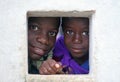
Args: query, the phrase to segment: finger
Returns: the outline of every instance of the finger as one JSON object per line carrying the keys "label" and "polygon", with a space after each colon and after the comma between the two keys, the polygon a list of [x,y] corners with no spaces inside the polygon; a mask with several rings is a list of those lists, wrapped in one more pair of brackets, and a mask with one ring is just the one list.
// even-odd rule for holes
{"label": "finger", "polygon": [[40,67],[39,72],[42,76],[44,73],[43,72],[43,68],[41,68]]}
{"label": "finger", "polygon": [[39,70],[39,72],[42,76],[43,74],[42,70]]}
{"label": "finger", "polygon": [[43,64],[42,64],[39,69],[39,73],[42,74],[43,74]]}
{"label": "finger", "polygon": [[45,68],[41,66],[39,70],[39,73],[42,75],[48,74],[46,69]]}
{"label": "finger", "polygon": [[57,62],[55,65],[56,68],[61,68],[62,67],[62,63],[61,62]]}
{"label": "finger", "polygon": [[48,75],[51,73],[45,68],[42,68],[43,72],[42,70],[43,74]]}
{"label": "finger", "polygon": [[48,62],[52,68],[57,62],[56,61],[50,58],[49,57]]}
{"label": "finger", "polygon": [[47,69],[47,62],[45,60],[42,65],[41,65],[39,69],[41,75],[42,74],[50,74],[50,73]]}
{"label": "finger", "polygon": [[57,72],[61,72],[63,68],[62,64],[59,62],[55,64],[55,68],[57,69]]}
{"label": "finger", "polygon": [[51,59],[49,59],[48,63],[52,70],[54,70],[56,73],[57,68],[55,68],[55,64],[57,64],[57,62],[55,60]]}
{"label": "finger", "polygon": [[46,61],[44,66],[50,74],[55,74],[56,72],[53,67],[52,68],[48,62],[47,63]]}

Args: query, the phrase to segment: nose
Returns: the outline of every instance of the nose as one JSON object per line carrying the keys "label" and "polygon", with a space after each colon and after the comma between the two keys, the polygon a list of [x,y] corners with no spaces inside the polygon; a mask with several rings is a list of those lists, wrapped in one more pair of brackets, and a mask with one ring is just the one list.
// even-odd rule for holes
{"label": "nose", "polygon": [[42,34],[42,33],[38,35],[36,39],[36,41],[42,44],[48,45],[48,38],[47,34]]}
{"label": "nose", "polygon": [[78,33],[77,35],[76,33],[73,37],[73,42],[76,43],[82,43],[82,36]]}

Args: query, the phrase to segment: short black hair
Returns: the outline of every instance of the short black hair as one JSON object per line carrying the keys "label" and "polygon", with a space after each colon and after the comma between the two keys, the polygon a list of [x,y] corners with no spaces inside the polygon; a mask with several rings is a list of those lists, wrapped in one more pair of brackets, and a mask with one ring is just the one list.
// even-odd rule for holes
{"label": "short black hair", "polygon": [[43,18],[51,18],[56,20],[56,24],[58,28],[60,25],[60,17],[28,17],[28,24],[38,19]]}
{"label": "short black hair", "polygon": [[71,20],[77,20],[85,22],[89,27],[89,18],[87,17],[62,17],[62,26],[61,24],[63,32],[65,28],[64,28],[67,22],[69,22]]}

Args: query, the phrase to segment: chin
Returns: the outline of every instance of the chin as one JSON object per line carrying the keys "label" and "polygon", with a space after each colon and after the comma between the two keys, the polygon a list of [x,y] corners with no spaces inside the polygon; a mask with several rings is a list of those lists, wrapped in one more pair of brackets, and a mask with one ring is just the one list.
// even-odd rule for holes
{"label": "chin", "polygon": [[73,55],[72,56],[72,57],[76,58],[80,58],[85,55],[81,54],[75,54]]}
{"label": "chin", "polygon": [[32,60],[38,60],[42,57],[37,55],[33,55],[31,56],[30,56]]}
{"label": "chin", "polygon": [[30,58],[33,60],[39,60],[41,58]]}

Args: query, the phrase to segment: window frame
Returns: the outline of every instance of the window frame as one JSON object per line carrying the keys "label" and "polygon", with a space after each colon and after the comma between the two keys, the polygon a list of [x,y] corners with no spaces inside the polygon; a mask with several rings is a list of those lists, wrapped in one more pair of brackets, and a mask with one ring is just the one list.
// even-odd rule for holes
{"label": "window frame", "polygon": [[[90,31],[89,42],[89,67],[90,67],[89,74],[85,74],[71,75],[46,75],[30,74],[28,72],[28,51],[27,54],[25,56],[25,62],[26,60],[25,66],[26,74],[25,79],[26,77],[26,82],[57,82],[55,81],[60,82],[67,82],[67,81],[71,82],[75,81],[73,82],[95,82],[96,74],[96,70],[97,70],[96,66],[96,62],[95,58],[96,58],[94,54],[95,54],[95,38],[93,34],[94,34],[93,30],[95,25],[94,26],[95,16],[95,10],[88,10],[84,11],[65,11],[67,12],[63,11],[28,11],[26,15],[27,15],[26,18],[27,16],[26,20],[26,24],[28,20],[27,19],[29,17],[33,17],[31,16],[36,17],[88,17],[90,21],[90,26],[89,33]],[[27,28],[27,30],[26,33],[28,30]],[[27,27],[27,24],[26,25]],[[27,48],[28,50],[28,47]]]}

